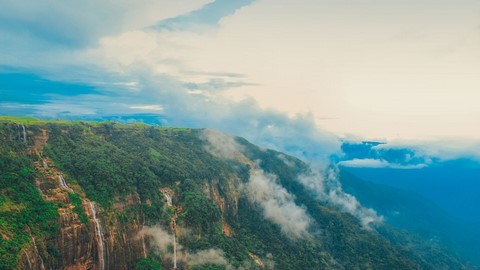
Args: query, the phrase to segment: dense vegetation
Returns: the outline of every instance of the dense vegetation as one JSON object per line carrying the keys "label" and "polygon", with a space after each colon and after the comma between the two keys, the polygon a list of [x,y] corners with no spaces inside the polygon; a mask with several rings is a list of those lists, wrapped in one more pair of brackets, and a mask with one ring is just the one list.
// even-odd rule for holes
{"label": "dense vegetation", "polygon": [[[39,192],[33,184],[35,175],[31,159],[25,157],[27,149],[25,143],[14,136],[19,133],[15,126],[3,126],[0,130],[0,269],[14,269],[19,258],[20,251],[25,247],[33,244],[33,239],[38,243],[50,243],[50,239],[56,236],[58,229],[57,221],[58,217],[57,207],[53,203],[45,202]],[[47,245],[47,250],[39,250],[40,254],[50,253],[51,255],[56,253],[55,247],[51,245]],[[37,245],[40,247],[44,245]]]}
{"label": "dense vegetation", "polygon": [[[30,135],[40,136],[43,128],[48,134],[48,142],[44,149],[44,155],[52,159],[57,167],[76,182],[90,200],[98,202],[108,215],[114,213],[125,223],[131,222],[129,212],[115,213],[114,202],[124,200],[133,194],[138,194],[140,206],[130,211],[140,212],[146,225],[159,225],[168,229],[173,213],[177,211],[179,225],[188,229],[191,233],[179,235],[179,243],[190,253],[211,249],[222,250],[227,263],[235,267],[243,266],[249,269],[260,269],[252,260],[252,253],[266,261],[271,260],[275,262],[275,269],[419,269],[433,269],[437,267],[463,268],[462,264],[452,257],[439,261],[435,259],[444,253],[431,253],[427,246],[419,255],[413,249],[404,247],[412,242],[389,240],[377,232],[364,230],[354,217],[320,203],[296,180],[298,174],[308,170],[308,166],[299,160],[274,151],[261,149],[240,138],[235,140],[244,147],[243,153],[252,163],[257,160],[264,171],[278,176],[279,183],[295,196],[296,203],[305,206],[315,225],[311,230],[312,237],[300,240],[287,237],[277,225],[265,219],[259,206],[250,202],[241,192],[241,186],[249,180],[249,167],[244,163],[234,159],[222,159],[205,150],[205,142],[200,135],[203,130],[180,129],[147,126],[142,124],[128,125],[113,123],[92,123],[74,122],[62,123],[38,121],[27,119],[2,119],[28,124]],[[1,145],[0,153],[1,183],[0,231],[3,236],[0,240],[1,269],[13,269],[21,248],[30,243],[27,227],[39,239],[55,238],[56,222],[58,215],[55,205],[45,202],[33,184],[34,174],[32,163],[37,158],[27,154],[27,148],[21,137],[19,126],[8,122],[0,123]],[[148,258],[137,261],[136,269],[161,269],[160,258]],[[79,196],[71,193],[70,199],[83,223],[87,221]],[[173,200],[176,209],[167,206],[160,188],[168,188],[175,193]],[[191,265],[190,269],[225,269],[226,265],[218,264]],[[394,235],[399,239],[406,239],[404,233],[393,230],[389,235]],[[226,223],[231,229],[230,236],[223,232],[222,228]],[[214,199],[214,193],[224,201],[223,207]],[[286,167],[285,158],[291,165]],[[52,255],[53,249],[45,252]]]}

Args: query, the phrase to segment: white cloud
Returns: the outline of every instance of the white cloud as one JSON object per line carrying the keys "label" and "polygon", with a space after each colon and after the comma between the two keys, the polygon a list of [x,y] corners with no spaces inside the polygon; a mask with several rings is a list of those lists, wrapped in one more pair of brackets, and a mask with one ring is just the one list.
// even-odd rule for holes
{"label": "white cloud", "polygon": [[427,164],[411,164],[405,165],[393,163],[391,163],[385,160],[377,159],[351,159],[353,160],[348,160],[342,161],[338,163],[339,165],[347,167],[366,168],[382,168],[405,169],[419,169],[424,168],[428,166]]}
{"label": "white cloud", "polygon": [[309,236],[308,229],[312,224],[312,220],[308,215],[304,207],[296,205],[294,196],[287,191],[287,190],[277,183],[277,177],[272,174],[266,174],[262,169],[251,169],[249,181],[246,186],[246,189],[249,200],[254,203],[258,203],[262,207],[265,218],[280,226],[281,230],[289,237],[298,238]]}
{"label": "white cloud", "polygon": [[216,249],[210,249],[206,250],[202,250],[196,253],[188,255],[188,261],[189,265],[193,266],[194,265],[200,265],[213,264],[218,265],[225,266],[229,265],[227,261],[224,256],[224,252],[222,250]]}
{"label": "white cloud", "polygon": [[234,159],[242,154],[244,148],[235,141],[235,137],[224,133],[208,129],[203,129],[200,135],[201,139],[208,143],[204,146],[206,150],[214,156],[226,159]]}
{"label": "white cloud", "polygon": [[415,151],[415,155],[422,157],[428,162],[433,158],[437,158],[442,161],[464,158],[474,159],[475,160],[480,161],[480,139],[444,139],[440,140],[436,139],[426,140],[395,140],[389,141],[385,144],[377,145],[373,149],[385,150],[388,149],[411,149]]}
{"label": "white cloud", "polygon": [[163,107],[160,105],[140,105],[136,106],[131,106],[128,108],[141,110],[154,111],[163,111]]}
{"label": "white cloud", "polygon": [[367,208],[361,205],[355,197],[346,193],[342,189],[341,184],[338,178],[338,168],[328,168],[325,173],[325,175],[318,173],[312,173],[308,175],[302,175],[298,177],[298,181],[317,196],[317,199],[323,202],[327,202],[340,209],[340,210],[350,214],[358,218],[362,226],[368,230],[370,229],[375,225],[383,223],[383,217],[378,215],[374,209]]}
{"label": "white cloud", "polygon": [[162,228],[158,226],[150,227],[146,226],[142,228],[142,229],[139,233],[139,237],[150,236],[153,238],[154,242],[153,242],[155,246],[159,248],[162,253],[166,253],[168,249],[168,247],[173,245],[173,236],[170,235],[167,231]]}
{"label": "white cloud", "polygon": [[[183,246],[177,243],[177,259],[186,263],[191,266],[198,265],[213,264],[217,265],[224,266],[229,270],[233,270],[234,269],[228,262],[225,258],[223,250],[217,249],[200,250],[195,253],[191,253],[186,250]],[[167,257],[171,259],[173,256],[168,248],[173,246],[173,236],[171,235],[165,230],[159,226],[150,227],[144,226],[137,236],[142,237],[148,236],[153,239],[153,243],[159,250],[163,258]],[[188,233],[187,229],[182,228],[183,233]]]}
{"label": "white cloud", "polygon": [[[327,5],[318,1],[263,0],[244,7],[220,20],[218,28],[200,32],[178,31],[156,32],[146,28],[156,22],[195,10],[211,2],[206,0],[164,1],[145,0],[137,1],[88,1],[72,5],[48,0],[27,4],[17,1],[7,1],[0,11],[0,64],[31,68],[51,77],[93,84],[119,95],[112,98],[119,109],[94,102],[90,105],[83,103],[89,113],[103,113],[109,109],[111,114],[139,104],[154,102],[163,107],[164,123],[181,126],[209,127],[245,137],[255,143],[309,159],[328,160],[328,156],[338,150],[339,142],[326,128],[340,134],[351,132],[367,136],[392,137],[433,137],[449,135],[478,138],[480,115],[478,100],[478,39],[475,34],[478,3],[464,1],[460,4],[444,1],[434,6],[427,0],[415,4],[396,1],[388,4],[374,0],[370,6],[341,1]],[[204,91],[190,94],[184,86],[189,83],[199,84]],[[63,111],[54,103],[43,105],[47,111],[57,113]],[[410,16],[411,5],[425,12],[425,16]],[[62,41],[74,44],[65,49]],[[135,83],[118,85],[118,80]],[[479,156],[473,151],[466,151],[469,156]],[[122,93],[125,88],[136,93]],[[439,25],[445,30],[438,33]],[[440,155],[449,156],[446,150]],[[218,87],[227,89],[219,92]]]}

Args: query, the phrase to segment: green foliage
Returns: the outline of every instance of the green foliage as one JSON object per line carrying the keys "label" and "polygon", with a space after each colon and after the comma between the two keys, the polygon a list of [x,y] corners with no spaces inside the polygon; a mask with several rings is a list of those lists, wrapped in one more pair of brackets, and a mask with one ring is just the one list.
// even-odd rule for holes
{"label": "green foliage", "polygon": [[[279,183],[295,196],[295,202],[305,207],[314,224],[310,231],[311,237],[303,239],[294,239],[285,235],[277,225],[265,219],[262,209],[250,202],[233,181],[249,181],[249,166],[238,161],[221,159],[207,152],[197,130],[154,127],[142,124],[128,125],[113,123],[73,123],[49,122],[41,120],[0,118],[0,122],[4,121],[0,130],[0,232],[12,238],[7,241],[0,237],[0,269],[10,269],[15,267],[21,249],[31,242],[27,227],[38,238],[54,237],[58,229],[56,221],[58,214],[54,205],[43,200],[33,184],[32,161],[39,157],[28,157],[18,126],[6,122],[13,121],[32,124],[47,130],[49,138],[44,154],[53,160],[57,167],[76,180],[89,199],[97,202],[125,227],[132,223],[139,224],[139,220],[132,219],[140,211],[147,225],[160,224],[167,228],[173,209],[165,206],[160,188],[167,187],[175,191],[174,202],[179,211],[178,223],[192,230],[192,234],[180,235],[179,242],[190,252],[215,248],[223,250],[225,257],[232,266],[259,270],[248,253],[253,253],[265,261],[271,256],[275,262],[276,269],[432,269],[431,265],[425,261],[437,261],[437,266],[449,266],[451,259],[440,251],[405,249],[404,246],[414,243],[396,231],[389,232],[390,238],[383,237],[378,233],[364,230],[354,217],[340,212],[318,202],[296,179],[299,174],[308,171],[308,166],[299,160],[271,150],[262,150],[242,139],[236,140],[245,147],[244,155],[252,161],[260,160],[261,169],[278,176]],[[117,212],[110,207],[116,201],[136,193],[140,196],[140,205]],[[151,257],[137,262],[135,269],[161,269],[160,264]],[[83,223],[87,221],[80,198],[74,194],[68,195]],[[210,198],[206,187],[214,187],[225,202],[223,214],[215,201]],[[223,221],[235,232],[232,236],[225,236],[220,229]],[[192,270],[207,269],[225,269],[214,265],[192,266]],[[47,245],[48,254],[56,254],[55,250]],[[30,131],[39,132],[31,125]]]}
{"label": "green foliage", "polygon": [[201,266],[193,266],[189,269],[194,270],[224,270],[227,268],[223,266],[209,265],[203,265]]}
{"label": "green foliage", "polygon": [[78,215],[81,222],[85,224],[89,223],[88,222],[88,218],[86,214],[85,215],[85,210],[82,204],[82,200],[77,194],[73,193],[68,193],[69,198],[72,203],[74,207],[73,211]]}
{"label": "green foliage", "polygon": [[44,201],[41,195],[33,184],[34,176],[32,160],[28,157],[23,144],[19,139],[9,137],[9,133],[16,131],[17,127],[7,124],[0,124],[0,234],[0,269],[15,269],[18,259],[20,258],[21,250],[32,242],[32,236],[36,238],[38,243],[46,239],[54,238],[58,234],[59,228],[57,221],[59,215],[57,209],[53,203]]}
{"label": "green foliage", "polygon": [[219,222],[221,217],[220,209],[214,204],[212,200],[206,197],[201,191],[199,186],[195,184],[190,180],[185,182],[184,190],[182,200],[182,206],[184,210],[183,217],[187,226],[192,227],[200,231],[205,232],[210,234],[214,233],[216,228],[220,226]]}
{"label": "green foliage", "polygon": [[135,270],[163,270],[159,262],[156,261],[149,257],[147,257],[147,258],[139,260],[136,264],[135,266]]}

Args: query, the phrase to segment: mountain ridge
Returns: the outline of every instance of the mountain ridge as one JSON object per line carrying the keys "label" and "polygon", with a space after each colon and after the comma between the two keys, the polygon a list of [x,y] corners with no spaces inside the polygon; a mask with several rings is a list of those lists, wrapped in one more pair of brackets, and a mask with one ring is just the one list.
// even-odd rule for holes
{"label": "mountain ridge", "polygon": [[[320,202],[297,178],[310,171],[308,165],[298,159],[279,152],[260,148],[242,139],[200,129],[154,127],[143,124],[94,123],[8,118],[0,118],[2,174],[2,202],[10,201],[8,209],[2,205],[6,218],[2,218],[0,252],[4,269],[19,267],[26,269],[46,268],[97,269],[170,269],[173,263],[171,237],[177,234],[179,247],[178,269],[434,269],[440,267],[469,268],[452,256],[440,253],[413,254],[411,250],[390,241],[374,230],[368,230],[353,216],[328,203]],[[35,228],[35,214],[26,214],[25,209],[34,209],[44,204],[49,213]],[[172,207],[161,189],[171,191]],[[432,254],[442,256],[442,260],[433,260],[427,257]],[[38,205],[26,205],[31,198],[36,198]],[[25,189],[17,186],[28,187],[29,197],[25,197]],[[18,218],[19,213],[25,216],[24,221]],[[202,261],[197,258],[211,258]]]}

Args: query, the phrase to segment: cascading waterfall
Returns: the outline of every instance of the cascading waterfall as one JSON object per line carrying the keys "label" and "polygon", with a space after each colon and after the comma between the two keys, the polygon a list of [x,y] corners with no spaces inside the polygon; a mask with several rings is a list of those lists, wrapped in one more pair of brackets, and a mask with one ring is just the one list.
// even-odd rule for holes
{"label": "cascading waterfall", "polygon": [[96,209],[93,203],[89,201],[88,203],[90,207],[92,212],[92,216],[95,223],[95,233],[97,241],[98,249],[99,264],[99,268],[100,270],[104,270],[105,268],[105,252],[103,234],[102,229],[100,225],[100,223],[96,216]]}
{"label": "cascading waterfall", "polygon": [[174,261],[174,268],[172,269],[176,270],[177,268],[177,263],[176,246],[176,221],[174,218],[173,222],[173,226],[174,224],[173,229],[174,229],[173,236],[173,244],[174,258],[173,263]]}
{"label": "cascading waterfall", "polygon": [[32,269],[32,267],[30,259],[28,253],[24,250],[23,250],[25,255],[27,259],[27,261],[29,265],[29,269]]}
{"label": "cascading waterfall", "polygon": [[[145,239],[144,235],[142,233],[141,239],[142,237],[142,245],[144,258],[147,258],[147,252],[146,248]],[[144,227],[144,224],[142,224],[142,231]]]}
{"label": "cascading waterfall", "polygon": [[32,241],[34,247],[37,255],[40,260],[40,265],[41,263],[40,268],[41,270],[45,270],[44,262],[43,261],[42,257],[41,257],[37,247],[35,239],[31,233],[30,228],[28,228]]}
{"label": "cascading waterfall", "polygon": [[61,175],[59,175],[59,183],[61,188],[63,189],[67,189],[67,185],[63,176]]}
{"label": "cascading waterfall", "polygon": [[63,189],[67,189],[71,191],[73,193],[75,193],[73,189],[68,186],[63,176],[64,175],[59,175],[59,179],[60,187]]}
{"label": "cascading waterfall", "polygon": [[24,144],[25,143],[27,143],[27,135],[26,130],[24,125],[22,125],[23,135]]}

